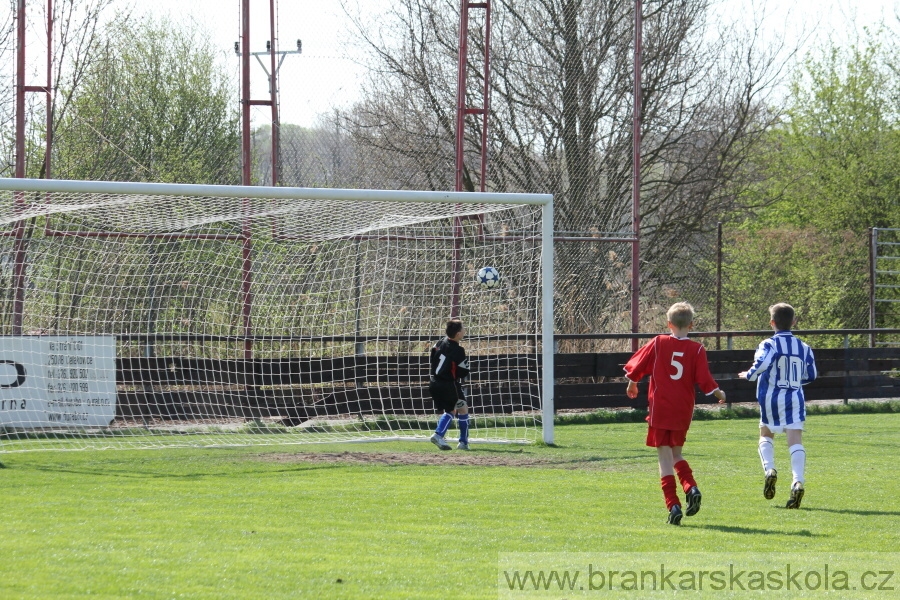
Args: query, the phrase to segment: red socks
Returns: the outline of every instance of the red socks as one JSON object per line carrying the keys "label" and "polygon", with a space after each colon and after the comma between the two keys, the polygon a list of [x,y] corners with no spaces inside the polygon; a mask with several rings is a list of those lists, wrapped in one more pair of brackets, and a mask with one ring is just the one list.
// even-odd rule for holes
{"label": "red socks", "polygon": [[698,486],[693,476],[691,468],[686,460],[682,460],[674,464],[675,471],[682,486],[684,492],[686,493],[693,487]]}
{"label": "red socks", "polygon": [[677,487],[674,475],[668,475],[661,478],[661,485],[665,499],[667,510],[671,510],[672,506],[681,504],[677,494]]}
{"label": "red socks", "polygon": [[[675,475],[668,475],[661,478],[661,486],[665,499],[667,510],[671,510],[672,506],[677,505],[681,505],[677,492],[677,487]],[[684,492],[686,493],[693,487],[697,486],[691,468],[686,460],[682,460],[674,464],[675,471],[680,482]]]}

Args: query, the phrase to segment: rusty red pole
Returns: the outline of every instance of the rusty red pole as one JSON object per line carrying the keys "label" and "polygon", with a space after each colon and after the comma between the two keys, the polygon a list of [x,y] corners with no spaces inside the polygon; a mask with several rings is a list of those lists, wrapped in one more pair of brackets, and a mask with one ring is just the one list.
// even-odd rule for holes
{"label": "rusty red pole", "polygon": [[275,7],[275,0],[270,0],[270,62],[271,66],[270,87],[270,91],[272,122],[271,142],[272,164],[272,186],[277,186],[279,178],[279,149],[280,127],[278,119],[277,94],[276,38]]}
{"label": "rusty red pole", "polygon": [[[640,246],[640,177],[641,155],[641,121],[642,99],[641,85],[642,37],[642,0],[635,0],[634,76],[633,121],[633,201],[632,209],[634,241],[632,243],[632,297],[631,301],[632,323],[632,333],[639,333],[640,325],[640,309],[639,305],[640,289],[640,268],[639,264]],[[632,338],[632,351],[638,350],[639,342],[638,338]]]}
{"label": "rusty red pole", "polygon": [[486,176],[488,156],[488,130],[490,71],[490,42],[491,20],[491,11],[490,0],[487,0],[484,4],[485,12],[484,68],[483,106],[482,111],[481,161],[481,174],[480,191],[485,193],[486,187]]}
{"label": "rusty red pole", "polygon": [[[486,189],[489,99],[490,93],[490,48],[491,8],[490,1],[472,3],[467,0],[461,0],[459,38],[458,76],[455,153],[455,191],[463,191],[465,119],[467,114],[482,115],[480,174],[479,190],[483,193]],[[472,7],[485,9],[484,66],[483,103],[481,108],[467,108],[466,101],[468,47],[469,25],[469,11]],[[462,259],[461,240],[454,243],[452,265],[451,317],[459,317],[460,308]],[[463,232],[462,219],[457,216],[454,220],[454,237],[461,238]]]}
{"label": "rusty red pole", "polygon": [[25,140],[24,136],[25,120],[25,69],[26,65],[25,56],[25,0],[18,0],[17,7],[17,41],[15,101],[16,105],[15,124],[16,129],[15,150],[15,178],[25,178]]}
{"label": "rusty red pole", "polygon": [[463,191],[463,179],[464,157],[463,153],[464,143],[464,131],[466,108],[466,90],[468,39],[468,0],[461,0],[459,38],[458,75],[456,132],[455,191]]}
{"label": "rusty red pole", "polygon": [[[17,0],[17,39],[15,109],[15,165],[14,172],[16,178],[25,178],[25,29],[25,0]],[[21,335],[23,326],[26,263],[25,220],[19,220],[14,224],[13,291],[12,335]],[[16,192],[14,198],[14,209],[17,214],[24,212],[25,205],[23,192]]]}
{"label": "rusty red pole", "polygon": [[[250,115],[250,43],[249,39],[250,19],[249,0],[242,0],[242,50],[241,54],[242,68],[241,106],[242,110],[242,185],[251,186]],[[252,306],[252,257],[251,226],[248,215],[250,210],[250,198],[243,198],[242,205],[245,216],[242,223],[242,306],[244,335],[249,339],[245,339],[244,354],[246,359],[252,359],[252,343],[249,338],[252,334],[251,310]]]}
{"label": "rusty red pole", "polygon": [[[464,132],[466,108],[466,79],[468,36],[468,0],[461,0],[459,38],[457,105],[455,163],[455,191],[463,191],[464,147]],[[461,294],[461,274],[462,264],[461,247],[462,223],[459,217],[454,218],[453,234],[455,239],[452,253],[451,278],[451,318],[459,318],[460,314]]]}

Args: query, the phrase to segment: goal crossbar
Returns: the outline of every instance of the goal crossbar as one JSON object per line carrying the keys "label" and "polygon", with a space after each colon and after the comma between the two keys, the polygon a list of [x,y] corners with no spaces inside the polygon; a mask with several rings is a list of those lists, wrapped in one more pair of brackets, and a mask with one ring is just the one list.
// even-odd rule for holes
{"label": "goal crossbar", "polygon": [[[85,181],[0,178],[0,190],[8,193],[4,209],[0,206],[0,224],[14,225],[19,233],[25,219],[87,209],[120,209],[126,197],[144,196],[210,198],[298,201],[302,206],[305,201],[356,203],[432,203],[457,206],[453,213],[463,219],[504,206],[521,205],[540,207],[540,229],[524,236],[513,230],[482,236],[488,243],[520,242],[529,241],[539,247],[540,264],[538,310],[540,325],[537,338],[541,346],[540,409],[543,442],[554,443],[553,363],[554,345],[553,275],[553,198],[551,194],[395,190],[207,185],[134,182]],[[388,340],[392,336],[354,335],[264,335],[256,336],[222,335],[179,335],[175,329],[171,334],[146,334],[121,332],[120,340],[138,339],[150,344],[151,340],[202,339],[288,341],[319,338],[359,342],[373,339]],[[109,236],[123,238],[174,239],[180,236],[214,240],[242,239],[250,234],[189,233],[183,234],[168,229],[161,233],[117,230]],[[381,241],[445,241],[454,239],[444,234],[410,234],[401,232],[385,234]],[[97,195],[96,203],[54,203],[50,198],[54,195]],[[85,230],[55,231],[48,228],[45,236],[105,236],[106,232]],[[416,219],[398,214],[400,227],[416,227]],[[483,331],[470,339],[488,341],[493,337],[489,331]],[[242,208],[230,210],[230,218],[242,219]],[[331,239],[354,239],[352,235],[340,234]],[[512,341],[517,337],[511,332],[503,337]],[[259,216],[271,216],[278,213],[257,212]],[[380,238],[357,236],[356,241]],[[428,337],[412,335],[409,339],[422,340]],[[13,232],[3,232],[5,237],[21,234]],[[36,202],[31,193],[42,194]],[[359,300],[357,296],[357,321],[359,317]]]}
{"label": "goal crossbar", "polygon": [[520,204],[543,205],[552,204],[553,198],[552,194],[393,190],[285,187],[257,186],[250,187],[242,186],[138,182],[88,181],[0,178],[0,190],[14,191],[98,194],[113,194],[212,197],[277,199],[342,200],[382,202],[422,202],[476,204]]}

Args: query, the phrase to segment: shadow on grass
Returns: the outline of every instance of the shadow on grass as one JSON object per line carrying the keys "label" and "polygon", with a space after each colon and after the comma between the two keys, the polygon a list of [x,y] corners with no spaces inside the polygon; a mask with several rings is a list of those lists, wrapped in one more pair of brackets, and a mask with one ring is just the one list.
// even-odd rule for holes
{"label": "shadow on grass", "polygon": [[[633,455],[598,456],[594,455],[580,456],[566,458],[553,455],[547,460],[546,464],[550,465],[571,464],[586,463],[584,464],[621,460],[639,460],[648,458],[649,453]],[[476,445],[468,452],[472,455],[481,454],[494,454],[502,456],[522,456],[523,458],[548,456],[538,452],[527,452],[522,448],[515,449],[499,448],[489,448],[482,445]],[[556,446],[550,446],[544,445],[544,447],[559,448]]]}
{"label": "shadow on grass", "polygon": [[[643,423],[648,411],[641,409],[611,410],[598,409],[594,412],[559,415],[555,417],[554,422],[557,426],[632,423]],[[900,413],[900,401],[891,399],[886,401],[855,401],[848,404],[819,403],[814,401],[807,404],[806,409],[807,415],[860,414]],[[693,421],[745,419],[759,419],[759,407],[745,406],[735,406],[731,408],[720,408],[715,405],[700,405],[695,408]]]}
{"label": "shadow on grass", "polygon": [[267,474],[271,474],[312,471],[327,469],[337,469],[347,465],[332,463],[319,463],[313,464],[295,463],[293,467],[277,469],[267,469],[263,471],[219,472],[175,473],[144,471],[131,468],[127,471],[107,469],[76,469],[46,466],[31,466],[31,470],[44,472],[66,474],[114,477],[132,479],[168,479],[201,480],[206,478],[227,477],[233,477],[247,474],[257,476]]}
{"label": "shadow on grass", "polygon": [[800,510],[817,511],[841,514],[847,514],[863,516],[900,516],[900,511],[861,510],[857,509],[838,509],[814,507],[801,507]]}
{"label": "shadow on grass", "polygon": [[516,454],[524,454],[524,448],[519,447],[515,448],[489,447],[479,444],[472,444],[470,452],[484,453],[505,454],[503,455]]}
{"label": "shadow on grass", "polygon": [[790,531],[784,531],[735,526],[713,525],[697,525],[693,527],[704,529],[710,529],[730,533],[758,535],[783,535],[807,537],[820,537],[820,535],[812,533],[808,530]]}
{"label": "shadow on grass", "polygon": [[647,454],[640,454],[636,455],[622,455],[603,457],[605,456],[596,456],[576,457],[562,461],[558,464],[572,463],[571,464],[585,463],[583,464],[597,463],[611,461],[621,461],[642,460],[647,458]]}

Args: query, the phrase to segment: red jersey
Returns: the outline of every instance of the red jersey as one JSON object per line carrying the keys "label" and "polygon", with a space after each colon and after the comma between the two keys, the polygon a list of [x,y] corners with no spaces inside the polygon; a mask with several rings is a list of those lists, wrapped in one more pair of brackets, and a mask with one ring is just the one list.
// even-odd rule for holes
{"label": "red jersey", "polygon": [[688,430],[693,416],[696,384],[707,395],[712,394],[719,387],[710,372],[705,349],[702,344],[687,338],[678,338],[672,335],[660,335],[636,352],[625,366],[626,377],[631,381],[637,382],[649,375],[651,379],[648,393],[649,409],[647,420],[652,427],[660,429],[677,430]]}

